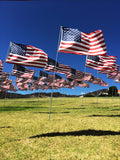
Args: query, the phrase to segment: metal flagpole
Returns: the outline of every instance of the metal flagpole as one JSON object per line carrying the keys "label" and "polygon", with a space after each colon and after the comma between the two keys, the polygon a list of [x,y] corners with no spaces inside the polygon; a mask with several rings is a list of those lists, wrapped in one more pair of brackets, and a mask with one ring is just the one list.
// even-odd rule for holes
{"label": "metal flagpole", "polygon": [[[97,85],[97,107],[98,105],[98,83]],[[98,69],[97,71],[97,79],[98,77]]]}
{"label": "metal flagpole", "polygon": [[[10,47],[11,42],[10,41],[9,46],[7,50],[7,53],[6,58],[3,64],[3,68],[5,66],[7,57],[9,53]],[[4,105],[5,108],[6,95],[7,97],[8,89],[7,92],[5,92]]]}
{"label": "metal flagpole", "polygon": [[[81,106],[81,110],[83,107],[83,97],[84,93],[83,95],[84,90],[84,86],[82,89],[82,93]],[[85,78],[86,68],[86,63],[88,55],[86,57],[85,64],[84,73],[83,82]]]}
{"label": "metal flagpole", "polygon": [[[56,68],[58,56],[58,48],[57,48],[56,58],[54,72],[53,81],[51,93],[50,107],[49,116],[49,121],[51,117],[51,112],[52,102],[53,92],[54,86],[54,82],[55,78]],[[61,36],[62,33],[61,30],[62,25],[60,28],[60,29],[58,42],[58,46],[59,47]]]}

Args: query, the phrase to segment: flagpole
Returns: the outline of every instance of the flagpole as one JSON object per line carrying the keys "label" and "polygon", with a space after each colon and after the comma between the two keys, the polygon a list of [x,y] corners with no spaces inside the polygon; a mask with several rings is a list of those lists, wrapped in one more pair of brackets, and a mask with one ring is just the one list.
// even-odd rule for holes
{"label": "flagpole", "polygon": [[[50,105],[49,116],[49,121],[51,117],[51,113],[52,103],[53,94],[54,86],[54,82],[55,78],[56,68],[58,57],[58,48],[57,49],[56,58],[54,71],[53,82],[52,86],[51,95]],[[61,31],[61,27],[63,26],[60,26],[60,29],[58,41],[58,47],[59,47],[61,36],[62,32]]]}
{"label": "flagpole", "polygon": [[[98,105],[98,83],[97,85],[97,107]],[[97,79],[98,77],[98,69],[97,71]]]}
{"label": "flagpole", "polygon": [[[86,63],[88,55],[86,57],[85,64],[84,73],[83,82],[84,82],[86,70]],[[83,107],[83,94],[84,88],[83,86],[82,93],[81,106],[81,110]]]}
{"label": "flagpole", "polygon": [[[7,53],[6,58],[3,64],[3,68],[5,66],[7,57],[9,53],[10,47],[10,43],[11,43],[10,41],[9,46],[7,50]],[[7,93],[8,91],[5,92],[4,103],[4,108],[5,106],[6,99]]]}

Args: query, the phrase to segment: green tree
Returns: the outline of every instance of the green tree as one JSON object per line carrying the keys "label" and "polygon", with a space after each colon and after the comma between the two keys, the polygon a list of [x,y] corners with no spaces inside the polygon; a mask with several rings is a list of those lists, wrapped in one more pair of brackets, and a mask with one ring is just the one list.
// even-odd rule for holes
{"label": "green tree", "polygon": [[109,87],[108,91],[108,95],[111,96],[117,96],[118,94],[118,90],[116,86],[112,86],[110,87]]}

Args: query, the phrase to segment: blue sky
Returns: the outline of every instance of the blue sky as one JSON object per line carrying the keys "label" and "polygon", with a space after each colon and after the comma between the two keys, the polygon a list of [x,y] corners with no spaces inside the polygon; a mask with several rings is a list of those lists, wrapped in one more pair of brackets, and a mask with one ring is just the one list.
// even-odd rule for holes
{"label": "blue sky", "polygon": [[[88,33],[100,29],[103,31],[105,42],[107,46],[107,55],[113,55],[118,57],[117,64],[120,64],[120,47],[119,43],[120,43],[119,39],[120,35],[120,2],[116,0],[105,0],[63,0],[60,1],[56,0],[40,0],[38,1],[0,1],[0,19],[1,23],[0,24],[0,59],[5,61],[8,51],[9,46],[9,42],[12,41],[17,43],[26,44],[32,45],[41,49],[47,53],[49,57],[55,59],[58,45],[58,41],[60,26],[75,28],[79,29],[83,32]],[[73,55],[74,54],[58,53],[58,62],[69,65],[73,68],[78,69],[84,72],[85,66],[85,56]],[[76,87],[76,90],[65,89],[61,89],[60,92],[71,94],[79,94],[82,92],[86,92],[93,91],[97,89],[101,89],[105,87],[103,87],[91,84],[89,89],[84,89]],[[102,78],[105,81],[109,83],[109,86],[116,85],[118,89],[120,89],[119,84],[113,82],[113,80],[107,79],[107,76],[103,74],[98,74],[98,77]],[[12,64],[5,64],[4,71],[11,72],[12,68]],[[95,76],[97,76],[97,71],[86,67],[86,72],[91,72]],[[36,77],[40,69],[34,68],[36,72]],[[15,77],[11,77],[9,78],[15,80]],[[20,94],[24,92],[19,91]],[[27,91],[23,93],[28,93]]]}

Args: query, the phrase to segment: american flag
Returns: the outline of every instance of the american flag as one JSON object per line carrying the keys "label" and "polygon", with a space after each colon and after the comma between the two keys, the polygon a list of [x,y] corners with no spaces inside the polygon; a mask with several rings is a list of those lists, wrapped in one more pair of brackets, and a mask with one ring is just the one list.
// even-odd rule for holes
{"label": "american flag", "polygon": [[46,67],[45,65],[44,71],[55,72],[56,72],[57,66],[58,68],[58,62],[57,62],[53,59],[48,57],[48,61]]}
{"label": "american flag", "polygon": [[33,46],[20,44],[15,43],[11,42],[10,43],[10,50],[8,56],[6,60],[7,63],[17,64],[26,66],[30,66],[34,67],[43,68],[47,65],[48,57],[46,53],[44,51]]}
{"label": "american flag", "polygon": [[6,80],[0,81],[0,85],[5,85],[13,83],[12,82],[12,80],[8,79],[4,79]]}
{"label": "american flag", "polygon": [[98,70],[98,73],[108,74],[114,72],[118,72],[119,68],[119,65],[115,64],[101,68],[101,70]]}
{"label": "american flag", "polygon": [[85,73],[84,76],[84,81],[89,81],[91,79],[92,75],[91,73]]}
{"label": "american flag", "polygon": [[102,79],[100,78],[94,77],[93,81],[91,82],[94,84],[98,84],[99,85],[101,83]]}
{"label": "american flag", "polygon": [[117,57],[116,56],[112,56],[106,55],[104,56],[99,56],[100,60],[104,63],[104,67],[111,66],[115,64],[116,64]]}
{"label": "american flag", "polygon": [[5,80],[9,78],[9,73],[7,72],[0,72],[0,81],[3,80]]}
{"label": "american flag", "polygon": [[114,78],[115,79],[120,79],[120,70]]}
{"label": "american flag", "polygon": [[24,67],[24,66],[14,64],[11,75],[14,76],[18,77],[23,78],[31,79],[32,78],[34,74],[34,70],[29,69]]}
{"label": "american flag", "polygon": [[113,79],[117,76],[119,72],[110,72],[107,74],[107,78],[112,79]]}
{"label": "american flag", "polygon": [[44,77],[48,78],[48,73],[44,72],[40,70],[39,73],[39,77]]}
{"label": "american flag", "polygon": [[22,78],[18,78],[18,76],[15,80],[16,83],[31,83],[32,79]]}
{"label": "american flag", "polygon": [[95,84],[98,84],[98,86],[101,82],[102,80],[103,79],[99,78],[92,76],[90,80],[88,82]]}
{"label": "american flag", "polygon": [[56,68],[56,72],[63,74],[69,74],[71,69],[71,66],[66,65],[59,63],[58,62],[58,67]]}
{"label": "american flag", "polygon": [[1,59],[0,61],[0,72],[2,72],[3,68],[3,63]]}
{"label": "american flag", "polygon": [[80,81],[84,79],[84,72],[77,70],[73,68],[71,68],[71,72],[65,76],[67,77],[65,78],[75,79],[73,80]]}
{"label": "american flag", "polygon": [[10,83],[11,84],[5,84],[0,87],[4,89],[2,90],[6,90],[7,91],[8,90],[16,92],[17,90],[14,85]]}
{"label": "american flag", "polygon": [[99,84],[99,85],[107,87],[109,84],[107,83],[102,80],[101,80]]}
{"label": "american flag", "polygon": [[76,86],[80,87],[84,87],[85,89],[85,87],[89,88],[90,84],[87,83],[83,81],[77,81],[77,82]]}
{"label": "american flag", "polygon": [[87,58],[86,63],[86,67],[92,68],[98,70],[111,70],[111,66],[112,67],[116,65],[116,61],[117,57],[115,56],[111,56],[107,55],[103,56],[92,56],[88,55]]}
{"label": "american flag", "polygon": [[22,83],[19,84],[18,82],[17,87],[18,89],[24,91],[26,91],[28,88],[29,90],[29,88],[28,84],[24,83],[20,84]]}
{"label": "american flag", "polygon": [[70,66],[59,63],[52,59],[48,57],[48,61],[47,65],[44,69],[44,71],[53,72],[57,72],[63,74],[69,74],[71,67]]}
{"label": "american flag", "polygon": [[99,56],[92,56],[88,55],[86,61],[86,65],[85,66],[93,69],[100,70],[101,70],[101,69],[104,65],[104,63],[100,60]]}
{"label": "american flag", "polygon": [[99,30],[89,33],[84,33],[80,31],[77,29],[68,28],[64,27],[61,27],[61,40],[60,45],[58,51],[60,52],[76,54],[81,55],[90,55],[94,56],[101,55],[105,55],[107,51],[106,49],[106,45],[104,39],[103,34],[101,30]]}

